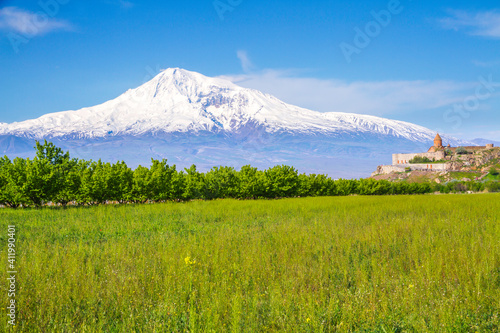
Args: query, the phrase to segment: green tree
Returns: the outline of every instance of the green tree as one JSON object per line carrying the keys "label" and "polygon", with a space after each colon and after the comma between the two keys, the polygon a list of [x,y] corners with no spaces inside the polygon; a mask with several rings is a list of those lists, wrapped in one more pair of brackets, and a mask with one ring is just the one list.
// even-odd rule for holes
{"label": "green tree", "polygon": [[485,184],[485,188],[489,191],[487,192],[500,192],[500,182],[494,181],[490,181]]}
{"label": "green tree", "polygon": [[238,198],[247,199],[251,198],[255,199],[264,196],[264,173],[256,168],[249,165],[244,165],[240,170],[237,175],[238,179],[239,187],[237,195]]}
{"label": "green tree", "polygon": [[267,169],[264,173],[264,188],[265,194],[264,194],[267,198],[290,197],[297,196],[299,187],[299,178],[298,173],[296,169],[292,167],[284,165],[280,165]]}
{"label": "green tree", "polygon": [[354,194],[356,194],[358,190],[358,182],[357,180],[347,179],[340,179],[336,181],[335,182],[335,195],[346,196]]}
{"label": "green tree", "polygon": [[112,186],[113,192],[111,196],[112,200],[118,201],[121,203],[132,200],[133,184],[133,172],[127,165],[124,161],[116,163],[112,165],[111,170],[111,178],[115,180]]}
{"label": "green tree", "polygon": [[180,179],[177,174],[176,166],[169,166],[166,159],[160,160],[162,161],[152,159],[152,165],[150,168],[148,184],[149,190],[149,199],[156,201],[163,201],[176,198],[180,194],[179,187],[179,183]]}
{"label": "green tree", "polygon": [[110,163],[103,163],[100,159],[96,162],[91,162],[88,167],[84,169],[82,176],[81,191],[81,199],[84,203],[91,204],[100,204],[104,203],[108,200],[112,200],[114,190],[113,185],[115,181],[112,177],[112,167]]}
{"label": "green tree", "polygon": [[239,178],[237,177],[237,173],[235,169],[231,167],[213,167],[210,171],[205,174],[205,177],[203,195],[205,199],[228,198],[237,198],[239,191]]}
{"label": "green tree", "polygon": [[391,188],[390,193],[393,194],[397,195],[410,194],[410,192],[409,183],[402,181],[398,182],[392,182],[391,184]]}
{"label": "green tree", "polygon": [[52,142],[47,142],[45,139],[43,145],[38,141],[36,141],[36,147],[35,145],[36,153],[36,157],[40,160],[47,160],[50,164],[54,165],[58,165],[64,163],[64,161],[69,160],[70,158],[69,152],[64,153],[62,149],[55,146]]}
{"label": "green tree", "polygon": [[135,202],[141,203],[145,203],[151,197],[149,185],[150,181],[150,172],[148,168],[142,166],[138,166],[133,172],[132,185],[132,192],[131,199]]}
{"label": "green tree", "polygon": [[51,164],[48,159],[41,159],[36,156],[33,160],[27,159],[25,164],[26,168],[26,180],[22,187],[23,192],[27,198],[29,198],[31,204],[35,205],[35,207],[40,207],[45,203],[49,201],[55,197],[58,190],[57,184],[60,179],[58,179],[55,165]]}
{"label": "green tree", "polygon": [[77,201],[80,195],[81,179],[84,170],[88,164],[86,161],[68,158],[63,160],[61,163],[54,166],[56,177],[55,181],[56,185],[54,191],[51,191],[51,201],[60,203],[65,206],[72,201]]}
{"label": "green tree", "polygon": [[16,208],[27,205],[29,200],[22,189],[26,182],[26,159],[17,158],[12,161],[6,156],[0,159],[0,203],[11,208]]}
{"label": "green tree", "polygon": [[391,183],[385,180],[379,180],[379,181],[372,179],[361,179],[358,184],[358,194],[363,195],[383,195],[387,194],[391,192]]}
{"label": "green tree", "polygon": [[[75,200],[78,196],[81,183],[81,169],[77,166],[84,166],[76,159],[71,159],[69,152],[65,152],[60,148],[56,147],[53,143],[44,140],[44,144],[40,144],[40,142],[36,141],[36,156],[34,160],[34,167],[39,169],[32,173],[32,179],[35,185],[36,192],[34,194],[38,193],[38,197],[36,197],[36,201],[52,201],[56,203],[60,203],[64,206],[69,202]],[[38,182],[41,178],[45,185]]]}
{"label": "green tree", "polygon": [[300,186],[298,192],[298,196],[324,196],[329,195],[330,190],[332,186],[332,181],[325,175],[319,174],[321,175],[313,174],[308,175],[304,174],[299,175],[299,180]]}
{"label": "green tree", "polygon": [[204,183],[204,176],[202,173],[198,172],[196,166],[192,165],[189,169],[185,167],[184,183],[183,199],[187,200],[194,199],[198,199],[202,198],[202,192],[205,186]]}

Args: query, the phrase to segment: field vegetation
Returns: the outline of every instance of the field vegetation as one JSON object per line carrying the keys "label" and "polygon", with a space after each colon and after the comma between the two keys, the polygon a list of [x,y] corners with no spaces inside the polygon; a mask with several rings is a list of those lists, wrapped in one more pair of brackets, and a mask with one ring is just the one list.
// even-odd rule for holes
{"label": "field vegetation", "polygon": [[[0,210],[0,241],[3,249],[7,242],[7,225],[15,225],[17,230],[18,308],[18,325],[10,331],[26,332],[494,332],[500,329],[500,194],[477,194],[471,195],[368,196],[302,198],[276,200],[236,200],[232,199],[144,205],[107,205],[84,207]],[[6,270],[1,270],[0,279],[6,281]],[[5,309],[8,297],[2,297],[0,302]]]}

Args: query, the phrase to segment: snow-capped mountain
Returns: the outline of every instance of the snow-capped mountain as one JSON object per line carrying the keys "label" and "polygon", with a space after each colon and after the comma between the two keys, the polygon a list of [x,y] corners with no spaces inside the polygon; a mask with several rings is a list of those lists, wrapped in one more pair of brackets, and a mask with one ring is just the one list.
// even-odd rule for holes
{"label": "snow-capped mountain", "polygon": [[[287,104],[270,95],[254,90],[240,87],[227,80],[206,77],[200,74],[177,68],[165,70],[148,82],[135,89],[129,90],[117,98],[96,106],[73,111],[58,112],[45,115],[37,119],[10,124],[0,123],[0,150],[13,155],[23,153],[30,140],[49,139],[82,157],[109,160],[123,159],[133,165],[148,163],[150,157],[167,157],[171,162],[186,166],[189,162],[206,167],[223,164],[237,166],[250,163],[265,167],[278,163],[298,165],[300,170],[333,173],[345,167],[347,174],[355,176],[373,170],[373,164],[381,164],[374,158],[380,158],[382,153],[389,154],[388,148],[401,152],[419,148],[424,149],[433,139],[436,133],[426,128],[414,124],[371,116],[345,113],[323,113],[312,111]],[[337,162],[346,159],[353,161],[370,159],[369,166],[362,162],[355,167]],[[444,136],[445,143],[458,144],[457,140]]]}
{"label": "snow-capped mountain", "polygon": [[260,127],[269,133],[322,134],[336,134],[352,132],[375,133],[399,137],[414,141],[427,141],[433,139],[435,135],[433,131],[413,124],[371,116],[342,113],[320,113],[289,105],[267,94],[254,90],[242,88],[226,80],[206,77],[200,74],[175,68],[165,70],[150,81],[139,87],[128,91],[117,98],[97,106],[74,111],[59,112],[45,115],[37,119],[11,124],[0,124],[0,135],[8,134],[40,139],[62,137],[93,138],[122,135],[140,136],[145,134],[172,133],[196,133],[206,131],[220,133],[236,133],[249,126]]}

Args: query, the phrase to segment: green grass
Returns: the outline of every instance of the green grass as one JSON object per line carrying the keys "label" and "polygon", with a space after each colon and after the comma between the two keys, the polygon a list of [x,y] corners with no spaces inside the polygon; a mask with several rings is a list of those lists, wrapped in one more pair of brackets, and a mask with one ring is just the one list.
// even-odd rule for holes
{"label": "green grass", "polygon": [[451,179],[462,180],[460,179],[467,178],[473,180],[475,180],[476,177],[479,177],[483,174],[479,172],[449,172],[449,175]]}
{"label": "green grass", "polygon": [[498,175],[487,174],[483,179],[484,180],[500,181],[500,174]]}
{"label": "green grass", "polygon": [[[18,326],[14,329],[6,329],[6,315],[0,328],[8,331],[29,332],[372,332],[491,332],[500,330],[500,194],[450,195],[312,198],[252,201],[224,200],[173,204],[109,206],[83,208],[28,210],[0,210],[1,246],[6,249],[7,225],[16,224],[18,241]],[[8,299],[4,291],[1,305],[5,308]],[[6,269],[0,273],[0,281],[6,281]]]}

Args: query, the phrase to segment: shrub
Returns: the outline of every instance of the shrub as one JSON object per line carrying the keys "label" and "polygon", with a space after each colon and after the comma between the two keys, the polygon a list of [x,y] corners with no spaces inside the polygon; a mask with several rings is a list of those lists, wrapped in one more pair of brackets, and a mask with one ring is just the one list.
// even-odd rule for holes
{"label": "shrub", "polygon": [[493,176],[498,176],[500,173],[495,167],[492,167],[491,169],[490,167],[489,174]]}
{"label": "shrub", "polygon": [[455,182],[453,186],[453,191],[456,192],[463,192],[467,191],[467,186],[462,182]]}
{"label": "shrub", "polygon": [[459,147],[456,149],[456,153],[460,155],[467,154],[468,152],[465,147]]}
{"label": "shrub", "polygon": [[408,162],[411,164],[415,164],[428,163],[432,163],[433,161],[426,157],[416,156]]}
{"label": "shrub", "polygon": [[490,192],[500,192],[500,182],[491,181],[491,182],[486,183],[486,185],[485,186],[489,193]]}

